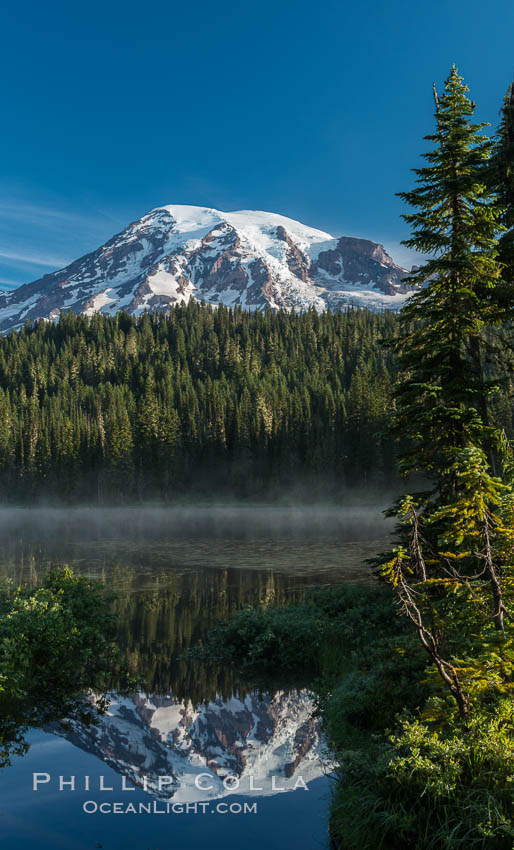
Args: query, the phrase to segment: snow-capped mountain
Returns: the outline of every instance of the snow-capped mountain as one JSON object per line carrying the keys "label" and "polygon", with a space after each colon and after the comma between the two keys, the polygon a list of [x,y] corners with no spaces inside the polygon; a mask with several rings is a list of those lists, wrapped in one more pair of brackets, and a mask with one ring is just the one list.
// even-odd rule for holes
{"label": "snow-capped mountain", "polygon": [[19,327],[27,320],[53,319],[66,310],[90,315],[98,311],[112,314],[122,309],[134,314],[166,310],[172,305],[194,298],[215,305],[222,304],[260,310],[266,307],[298,311],[313,307],[317,310],[338,309],[351,305],[380,309],[398,309],[411,291],[404,281],[408,272],[394,263],[383,247],[368,240],[349,237],[338,238],[277,214],[258,211],[223,212],[203,207],[175,205],[157,208],[130,225],[100,248],[65,267],[11,292],[0,294],[0,332]]}
{"label": "snow-capped mountain", "polygon": [[307,784],[323,774],[322,742],[312,700],[306,691],[298,692],[279,692],[272,697],[251,695],[226,701],[219,698],[197,707],[176,701],[172,696],[147,696],[141,693],[126,698],[114,697],[107,713],[92,727],[74,723],[64,735],[72,743],[97,756],[133,785],[160,799],[188,802],[218,798],[234,793],[267,795],[282,790],[294,790],[299,777]]}

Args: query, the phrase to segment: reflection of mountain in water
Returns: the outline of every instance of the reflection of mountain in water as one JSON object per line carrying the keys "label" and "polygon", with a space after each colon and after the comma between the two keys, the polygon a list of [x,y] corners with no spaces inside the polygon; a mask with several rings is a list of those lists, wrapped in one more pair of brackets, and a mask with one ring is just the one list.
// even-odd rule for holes
{"label": "reflection of mountain in water", "polygon": [[322,775],[321,743],[318,722],[313,716],[313,703],[306,691],[261,696],[249,695],[242,699],[234,697],[226,701],[217,698],[194,709],[191,703],[178,702],[170,695],[162,697],[138,694],[128,698],[114,698],[107,714],[94,726],[75,725],[65,737],[79,747],[97,756],[133,785],[146,788],[153,796],[178,802],[222,797],[232,793],[256,795],[273,794],[282,789],[292,790],[302,782],[306,784]]}
{"label": "reflection of mountain in water", "polygon": [[[133,784],[142,786],[145,776],[149,792],[160,798],[173,798],[174,802],[202,800],[231,793],[222,783],[227,775],[241,779],[238,793],[276,793],[277,787],[293,788],[299,774],[307,782],[322,775],[318,722],[313,717],[313,703],[305,691],[256,696],[227,668],[184,656],[185,652],[200,641],[214,624],[244,605],[282,603],[302,595],[307,583],[292,575],[281,575],[265,571],[225,569],[145,574],[131,568],[113,572],[119,589],[116,606],[120,621],[119,640],[132,671],[143,679],[145,691],[129,698],[114,698],[107,714],[94,726],[75,725],[68,737],[74,744],[97,756]],[[170,776],[174,782],[158,791],[158,776]],[[210,779],[202,778],[202,791],[195,786],[195,777],[207,772]],[[232,696],[237,686],[239,697]]]}

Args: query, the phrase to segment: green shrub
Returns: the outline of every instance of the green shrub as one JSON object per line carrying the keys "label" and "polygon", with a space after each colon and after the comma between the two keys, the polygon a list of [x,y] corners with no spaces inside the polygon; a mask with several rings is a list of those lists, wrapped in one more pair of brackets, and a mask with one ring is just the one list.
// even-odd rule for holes
{"label": "green shrub", "polygon": [[398,850],[435,850],[439,848],[486,848],[490,850],[511,850],[514,843],[513,807],[514,793],[514,761],[513,706],[506,700],[493,717],[474,716],[466,729],[458,723],[440,733],[416,719],[403,718],[397,732],[388,742],[368,741],[367,749],[347,752],[340,757],[340,778],[332,809],[332,831],[344,848],[377,847]]}
{"label": "green shrub", "polygon": [[114,672],[119,669],[117,648],[114,641],[116,626],[110,603],[101,584],[76,576],[68,568],[50,571],[40,587],[18,587],[6,583],[0,591],[0,764],[8,762],[11,753],[24,751],[24,727],[37,726],[76,715],[88,723],[96,711],[105,709],[106,701],[100,697],[94,709],[80,698],[91,689],[101,693],[109,688]]}

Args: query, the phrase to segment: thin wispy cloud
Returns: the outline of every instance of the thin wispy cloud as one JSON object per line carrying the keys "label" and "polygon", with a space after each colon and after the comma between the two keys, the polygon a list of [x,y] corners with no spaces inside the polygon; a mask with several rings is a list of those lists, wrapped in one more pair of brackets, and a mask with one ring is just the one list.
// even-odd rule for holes
{"label": "thin wispy cloud", "polygon": [[0,221],[18,221],[24,223],[34,223],[43,225],[54,226],[58,223],[65,226],[71,224],[86,228],[98,229],[100,220],[108,221],[115,224],[122,224],[121,218],[105,210],[94,209],[89,212],[81,213],[75,211],[13,199],[7,200],[3,198],[0,202]]}
{"label": "thin wispy cloud", "polygon": [[22,198],[10,197],[5,193],[0,202],[0,278],[12,285],[18,285],[33,280],[49,271],[62,268],[78,257],[98,247],[126,224],[126,219],[104,210],[92,209],[89,204],[78,211],[50,203],[38,203]]}
{"label": "thin wispy cloud", "polygon": [[35,253],[14,252],[0,248],[0,259],[10,260],[20,264],[31,266],[61,267],[66,265],[72,261],[68,258],[46,255]]}
{"label": "thin wispy cloud", "polygon": [[43,222],[48,219],[52,220],[69,221],[79,221],[81,217],[71,212],[51,208],[23,202],[0,200],[0,217],[15,219],[25,222],[33,221],[36,222]]}

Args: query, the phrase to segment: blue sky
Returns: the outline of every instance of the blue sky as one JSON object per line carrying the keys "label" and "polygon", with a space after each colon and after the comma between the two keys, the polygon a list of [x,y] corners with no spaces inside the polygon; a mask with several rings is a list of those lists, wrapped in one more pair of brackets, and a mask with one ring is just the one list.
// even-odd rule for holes
{"label": "blue sky", "polygon": [[495,121],[514,67],[514,5],[511,0],[462,0],[337,2],[333,0],[251,0],[119,2],[7,2],[3,6],[0,33],[2,75],[0,153],[0,287],[30,281],[93,249],[149,209],[167,203],[199,204],[224,209],[270,209],[335,234],[357,235],[383,242],[397,260],[410,263],[412,256],[398,244],[407,234],[396,192],[412,185],[411,171],[426,146],[421,137],[432,129],[431,81],[441,83],[454,61],[470,86],[481,120]]}

